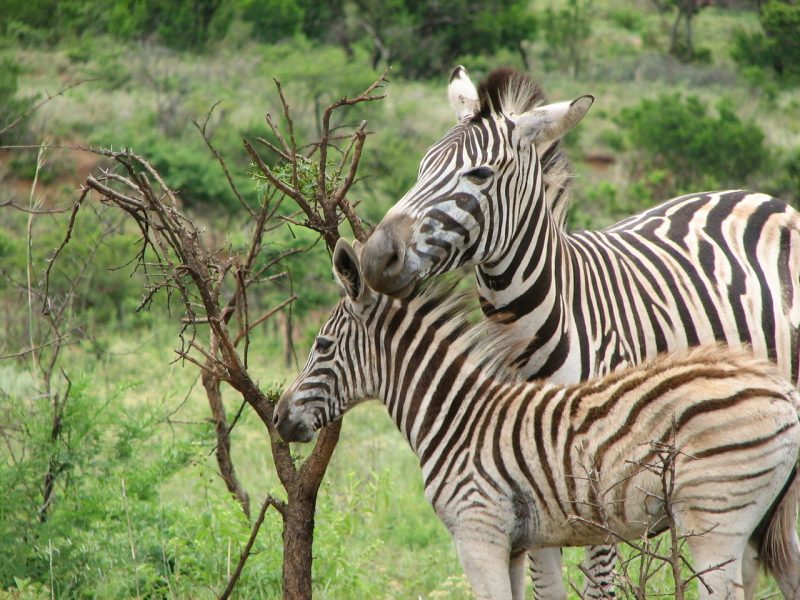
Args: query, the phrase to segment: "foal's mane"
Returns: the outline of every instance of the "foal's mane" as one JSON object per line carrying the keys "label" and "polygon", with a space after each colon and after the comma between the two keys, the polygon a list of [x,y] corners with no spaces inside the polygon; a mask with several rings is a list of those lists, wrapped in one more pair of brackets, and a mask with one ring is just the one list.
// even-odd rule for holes
{"label": "foal's mane", "polygon": [[471,284],[468,289],[459,289],[459,277],[444,275],[429,280],[421,285],[411,298],[404,300],[397,300],[409,314],[420,313],[426,317],[440,333],[440,337],[448,337],[449,346],[458,350],[474,365],[480,368],[485,376],[500,378],[507,382],[516,382],[522,379],[517,370],[510,365],[519,350],[517,346],[525,341],[513,335],[498,321],[479,317],[478,312],[477,294]]}
{"label": "foal's mane", "polygon": [[[543,89],[526,74],[510,68],[499,68],[492,71],[478,86],[480,108],[474,119],[489,118],[500,115],[518,115],[548,103]],[[571,199],[572,169],[559,140],[537,149],[541,162],[545,188],[546,200],[557,223],[563,230]]]}

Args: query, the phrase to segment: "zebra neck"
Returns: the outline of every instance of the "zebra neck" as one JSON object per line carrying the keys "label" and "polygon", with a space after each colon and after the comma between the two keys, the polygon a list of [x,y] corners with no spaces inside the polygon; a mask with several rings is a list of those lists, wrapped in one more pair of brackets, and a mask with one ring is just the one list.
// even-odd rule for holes
{"label": "zebra neck", "polygon": [[545,190],[539,178],[531,195],[521,210],[518,222],[508,226],[513,233],[505,251],[499,256],[476,267],[478,289],[487,316],[497,313],[508,313],[519,319],[539,308],[548,293],[563,296],[571,282],[570,249],[566,233],[551,212],[545,197]]}
{"label": "zebra neck", "polygon": [[448,423],[467,406],[482,402],[484,397],[474,398],[476,389],[500,385],[482,366],[486,355],[476,354],[466,345],[466,336],[457,322],[434,323],[418,314],[408,313],[399,326],[397,316],[388,319],[375,337],[379,348],[376,375],[380,382],[378,398],[387,408],[391,417],[422,462],[424,449],[432,437],[437,438],[450,427]]}
{"label": "zebra neck", "polygon": [[569,353],[570,339],[570,298],[574,289],[571,246],[564,230],[555,220],[542,197],[538,200],[532,203],[518,229],[518,234],[506,256],[499,262],[479,265],[476,269],[478,289],[482,310],[487,317],[494,317],[504,324],[512,326],[515,333],[534,340],[514,362],[528,376],[547,376],[551,374],[548,360],[550,356],[564,356]]}

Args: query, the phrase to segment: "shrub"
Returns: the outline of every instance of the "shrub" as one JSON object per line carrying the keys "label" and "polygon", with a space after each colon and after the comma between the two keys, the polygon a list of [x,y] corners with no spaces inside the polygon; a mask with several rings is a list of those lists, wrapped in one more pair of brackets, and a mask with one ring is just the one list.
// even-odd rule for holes
{"label": "shrub", "polygon": [[243,0],[242,5],[242,15],[245,20],[252,25],[252,37],[258,40],[266,42],[277,42],[295,35],[299,31],[304,19],[304,11],[295,0]]}
{"label": "shrub", "polygon": [[[32,100],[18,97],[18,78],[20,71],[16,63],[10,59],[0,57],[0,130],[5,128],[31,108]],[[4,133],[0,133],[0,145],[11,144],[24,140],[27,134],[29,122],[28,118],[22,118],[15,126]]]}
{"label": "shrub", "polygon": [[626,132],[630,145],[642,156],[645,169],[664,169],[672,175],[676,192],[700,184],[716,186],[742,185],[748,176],[757,171],[762,163],[765,152],[763,132],[755,123],[741,120],[736,114],[730,101],[724,100],[718,103],[716,116],[709,115],[707,108],[697,97],[690,96],[684,100],[677,93],[644,100],[636,106],[622,109],[618,122]]}
{"label": "shrub", "polygon": [[742,66],[753,65],[769,70],[782,80],[788,83],[795,82],[800,76],[800,4],[771,0],[762,7],[759,17],[762,28],[762,32],[748,33],[741,30],[735,34],[731,54],[735,61]]}

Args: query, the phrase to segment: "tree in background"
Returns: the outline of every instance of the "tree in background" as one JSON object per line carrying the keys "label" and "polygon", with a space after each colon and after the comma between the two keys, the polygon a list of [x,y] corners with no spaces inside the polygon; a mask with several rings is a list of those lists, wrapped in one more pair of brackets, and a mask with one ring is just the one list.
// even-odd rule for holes
{"label": "tree in background", "polygon": [[749,33],[742,31],[736,33],[731,54],[735,61],[742,66],[752,66],[770,70],[780,80],[789,84],[797,81],[800,76],[800,4],[776,0],[771,0],[760,7],[759,20],[762,28],[761,32]]}
{"label": "tree in background", "polygon": [[694,45],[693,20],[701,10],[713,4],[713,0],[651,0],[658,11],[663,14],[674,13],[674,20],[670,32],[669,54],[681,61],[688,62],[695,60],[702,60],[706,61],[710,59],[710,52],[705,48],[699,48]]}
{"label": "tree in background", "polygon": [[372,45],[373,64],[389,64],[398,67],[401,73],[408,77],[427,77],[449,71],[461,57],[471,54],[488,54],[504,48],[519,52],[523,62],[527,62],[523,42],[534,37],[536,30],[536,21],[524,0],[495,0],[488,2],[477,0],[444,0],[436,3],[422,2],[415,0],[394,0],[387,2],[372,0],[353,0],[356,11],[354,17],[358,30]]}
{"label": "tree in background", "polygon": [[233,5],[229,0],[115,0],[111,3],[100,0],[38,0],[34,3],[21,0],[0,0],[0,14],[7,16],[0,25],[0,32],[6,33],[10,30],[20,30],[34,41],[41,39],[52,42],[69,37],[79,37],[85,34],[106,33],[126,39],[145,39],[155,36],[166,46],[183,50],[196,50],[204,48],[210,40],[224,35],[234,14]]}
{"label": "tree in background", "polygon": [[262,42],[277,43],[301,32],[311,40],[341,45],[350,53],[354,44],[364,43],[371,47],[373,66],[396,66],[408,77],[425,77],[446,72],[464,55],[492,53],[502,48],[518,52],[523,62],[527,61],[523,43],[536,33],[536,22],[525,0],[444,0],[434,3],[411,0],[326,0],[319,2],[300,0],[117,0],[110,2],[99,0],[43,0],[31,3],[20,0],[0,0],[0,14],[9,15],[0,26],[0,34],[11,30],[35,43],[44,39],[53,42],[64,37],[78,37],[87,33],[106,33],[126,39],[156,39],[165,46],[181,50],[203,50],[211,41],[224,37],[235,15],[251,26],[252,37]]}
{"label": "tree in background", "polygon": [[568,0],[566,7],[557,10],[550,7],[545,11],[543,21],[543,29],[545,38],[548,44],[548,51],[554,55],[559,63],[570,67],[574,77],[578,77],[586,59],[588,50],[588,41],[591,35],[591,16],[592,0]]}

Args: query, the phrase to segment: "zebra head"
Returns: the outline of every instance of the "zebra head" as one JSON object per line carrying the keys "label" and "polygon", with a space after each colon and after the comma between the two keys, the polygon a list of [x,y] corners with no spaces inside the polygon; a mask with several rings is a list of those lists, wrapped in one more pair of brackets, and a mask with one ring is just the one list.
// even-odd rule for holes
{"label": "zebra head", "polygon": [[309,442],[315,431],[340,417],[355,404],[375,395],[374,373],[366,366],[375,363],[367,335],[366,317],[380,300],[365,284],[356,250],[341,238],[336,245],[333,257],[333,272],[346,295],[337,305],[317,336],[304,368],[284,393],[275,408],[273,423],[284,441]]}
{"label": "zebra head", "polygon": [[387,214],[372,234],[362,253],[362,266],[369,285],[377,291],[399,297],[408,295],[417,281],[467,265],[485,264],[500,260],[513,244],[518,224],[534,202],[543,202],[543,180],[540,154],[549,161],[559,152],[557,140],[580,121],[594,101],[592,96],[582,96],[572,101],[543,105],[544,94],[527,76],[508,69],[496,69],[477,89],[461,66],[451,74],[448,94],[458,120],[457,125],[427,151],[420,164],[417,182]]}

